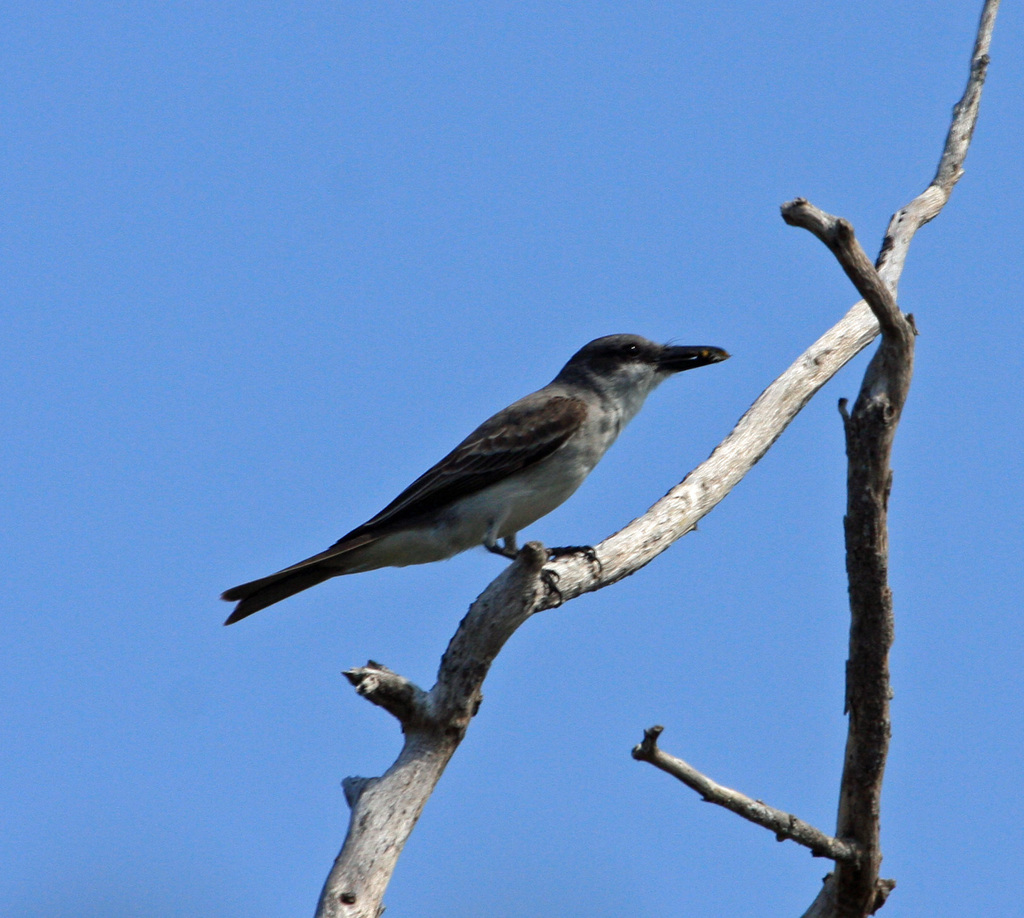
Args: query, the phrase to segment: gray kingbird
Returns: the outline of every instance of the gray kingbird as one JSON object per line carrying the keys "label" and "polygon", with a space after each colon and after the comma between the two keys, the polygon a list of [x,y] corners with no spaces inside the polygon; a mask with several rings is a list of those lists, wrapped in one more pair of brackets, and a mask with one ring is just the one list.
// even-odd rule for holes
{"label": "gray kingbird", "polygon": [[551,383],[493,415],[375,516],[324,551],[276,573],[227,590],[221,598],[239,603],[224,624],[229,624],[332,577],[392,566],[404,566],[442,560],[479,545],[510,558],[516,554],[516,533],[558,507],[574,493],[657,385],[674,373],[726,360],[730,355],[717,347],[660,345],[639,336],[620,334],[595,339],[576,353]]}

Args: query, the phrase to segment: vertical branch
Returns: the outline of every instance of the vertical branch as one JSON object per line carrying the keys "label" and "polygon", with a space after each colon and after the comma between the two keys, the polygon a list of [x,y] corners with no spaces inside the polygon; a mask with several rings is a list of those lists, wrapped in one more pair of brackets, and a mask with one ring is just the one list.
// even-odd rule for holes
{"label": "vertical branch", "polygon": [[844,418],[848,464],[848,504],[844,522],[851,617],[846,699],[849,722],[836,833],[839,838],[858,840],[866,854],[858,865],[836,864],[836,914],[861,916],[875,913],[892,887],[891,882],[880,880],[880,810],[882,783],[891,733],[889,707],[891,695],[888,656],[894,637],[893,601],[888,581],[888,550],[887,511],[892,482],[890,460],[894,436],[909,390],[913,367],[914,325],[897,310],[882,314],[882,307],[875,310],[883,331],[881,345],[870,363],[852,413]]}
{"label": "vertical branch", "polygon": [[[836,915],[845,916],[871,915],[880,907],[894,884],[878,878],[881,863],[880,830],[881,791],[891,732],[889,705],[891,694],[888,657],[894,638],[893,602],[888,580],[888,550],[887,509],[892,483],[890,460],[896,429],[909,392],[913,369],[915,328],[911,317],[904,317],[876,271],[863,272],[879,285],[870,291],[861,290],[878,319],[883,339],[867,369],[852,414],[847,415],[842,401],[848,461],[848,503],[844,523],[851,617],[846,699],[849,722],[836,833],[839,838],[857,840],[866,854],[859,864],[836,864]],[[862,268],[866,258],[850,232],[847,240]]]}
{"label": "vertical branch", "polygon": [[879,909],[895,884],[879,878],[881,790],[891,731],[889,705],[891,696],[888,656],[894,637],[893,603],[888,581],[888,500],[892,485],[891,452],[897,425],[909,391],[913,367],[915,329],[911,317],[903,317],[894,299],[910,242],[918,229],[939,214],[960,177],[977,120],[989,59],[988,54],[999,0],[986,0],[978,27],[967,86],[955,108],[936,175],[928,188],[892,217],[874,271],[866,267],[867,260],[846,221],[838,220],[799,200],[783,205],[784,220],[811,230],[829,246],[879,321],[883,341],[868,367],[852,413],[847,415],[845,401],[840,402],[846,436],[848,500],[844,522],[851,615],[849,655],[847,665],[846,710],[850,718],[841,784],[836,837],[857,844],[864,854],[858,862],[840,861],[807,916],[867,916]]}
{"label": "vertical branch", "polygon": [[875,913],[894,884],[878,879],[881,862],[880,831],[881,791],[891,732],[889,704],[891,696],[888,657],[894,638],[893,600],[888,581],[888,550],[887,513],[892,481],[890,461],[895,432],[909,391],[914,362],[914,324],[897,312],[879,319],[883,332],[881,345],[870,363],[852,413],[847,416],[842,402],[848,461],[848,504],[844,522],[851,619],[846,698],[849,726],[840,794],[836,836],[859,841],[866,855],[858,865],[836,864],[836,915],[861,916]]}
{"label": "vertical branch", "polygon": [[891,289],[885,284],[857,241],[850,225],[799,199],[782,206],[785,222],[808,229],[827,245],[875,314],[882,333],[882,341],[868,367],[852,413],[847,415],[845,400],[839,404],[844,417],[848,462],[848,499],[845,528],[851,623],[845,706],[850,719],[841,785],[836,838],[856,844],[862,853],[857,861],[837,861],[836,873],[823,900],[832,915],[859,918],[875,913],[895,884],[879,877],[881,861],[880,830],[881,792],[891,733],[889,707],[891,694],[888,658],[894,635],[892,595],[888,583],[887,509],[892,480],[890,457],[896,430],[909,390],[913,369],[915,329],[912,320],[900,312]]}
{"label": "vertical branch", "polygon": [[896,342],[886,335],[868,371],[852,414],[844,417],[848,463],[848,505],[844,522],[851,616],[846,698],[849,726],[841,785],[836,835],[840,838],[858,840],[866,854],[860,865],[836,865],[836,914],[855,916],[872,914],[884,899],[878,877],[881,863],[880,830],[881,792],[891,732],[889,704],[891,695],[888,656],[894,637],[893,601],[888,581],[887,509],[892,480],[890,457],[896,426],[907,394],[913,358],[913,333]]}

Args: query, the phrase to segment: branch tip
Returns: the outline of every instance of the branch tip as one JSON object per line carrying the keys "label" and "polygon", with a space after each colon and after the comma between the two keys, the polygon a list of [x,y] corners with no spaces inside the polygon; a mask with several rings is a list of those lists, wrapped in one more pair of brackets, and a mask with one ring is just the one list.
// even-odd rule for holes
{"label": "branch tip", "polygon": [[427,694],[408,679],[380,664],[370,660],[366,666],[354,668],[343,672],[347,680],[355,687],[357,694],[386,710],[394,716],[405,726],[425,720],[427,708]]}
{"label": "branch tip", "polygon": [[656,725],[646,729],[645,728],[643,741],[634,747],[631,752],[632,757],[636,760],[653,762],[654,757],[659,751],[657,745],[658,738],[664,730],[663,725]]}

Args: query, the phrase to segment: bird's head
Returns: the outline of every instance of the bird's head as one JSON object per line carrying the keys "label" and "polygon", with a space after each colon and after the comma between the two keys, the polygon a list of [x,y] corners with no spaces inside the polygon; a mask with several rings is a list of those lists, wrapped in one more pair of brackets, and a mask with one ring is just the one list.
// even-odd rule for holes
{"label": "bird's head", "polygon": [[730,355],[721,348],[709,346],[690,346],[662,345],[636,335],[616,334],[593,340],[578,351],[565,366],[557,378],[561,381],[593,388],[605,394],[621,397],[628,395],[639,396],[641,400],[667,377],[679,372],[727,360]]}

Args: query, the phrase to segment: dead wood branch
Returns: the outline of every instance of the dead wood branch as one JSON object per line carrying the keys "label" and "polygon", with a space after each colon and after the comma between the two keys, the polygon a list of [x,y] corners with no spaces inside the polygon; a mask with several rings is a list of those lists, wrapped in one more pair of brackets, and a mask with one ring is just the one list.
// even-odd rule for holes
{"label": "dead wood branch", "polygon": [[791,814],[768,805],[733,789],[720,785],[682,760],[665,752],[658,747],[657,740],[664,729],[660,725],[645,729],[643,741],[632,750],[633,759],[647,762],[675,777],[702,796],[704,800],[727,809],[775,833],[778,841],[791,840],[809,849],[812,855],[857,864],[863,854],[858,846],[829,835]]}
{"label": "dead wood branch", "polygon": [[[852,415],[846,413],[845,400],[841,402],[848,454],[848,503],[844,525],[851,612],[850,646],[847,667],[846,710],[850,715],[835,839],[860,853],[858,858],[831,856],[838,864],[804,918],[863,918],[883,906],[896,881],[880,878],[880,799],[890,736],[888,655],[894,636],[892,597],[888,584],[887,510],[892,478],[889,462],[894,436],[911,383],[916,330],[912,318],[901,313],[895,298],[910,242],[918,228],[938,215],[960,177],[978,114],[998,0],[987,0],[982,11],[965,94],[957,104],[937,171],[929,187],[892,217],[876,265],[870,263],[847,221],[831,216],[799,198],[782,206],[785,222],[808,229],[829,247],[869,307],[882,332],[882,342],[867,369]],[[646,754],[633,755],[671,772],[705,797],[775,831],[774,821],[788,814],[763,814],[749,806],[750,799],[720,787],[679,760],[656,749],[655,733]]]}
{"label": "dead wood branch", "polygon": [[[444,655],[436,685],[427,693],[377,663],[348,673],[362,694],[400,719],[406,739],[397,761],[381,778],[348,778],[344,787],[352,812],[346,841],[324,886],[317,912],[319,918],[379,918],[382,898],[399,855],[426,802],[480,705],[482,685],[492,662],[510,635],[531,615],[617,581],[639,570],[692,528],[717,505],[767,451],[801,409],[836,372],[873,340],[880,328],[872,310],[862,300],[799,357],[755,402],[707,459],[643,515],[595,547],[594,556],[571,555],[545,565],[546,553],[537,542],[526,545],[517,559],[472,605]],[[910,241],[917,228],[938,214],[960,174],[976,118],[997,2],[988,0],[982,17],[967,92],[957,107],[938,173],[929,188],[893,217],[877,265],[884,286],[894,295]],[[845,858],[811,910],[835,901]],[[884,900],[884,880],[875,884],[875,908]],[[841,830],[836,843],[841,844],[847,839]]]}

